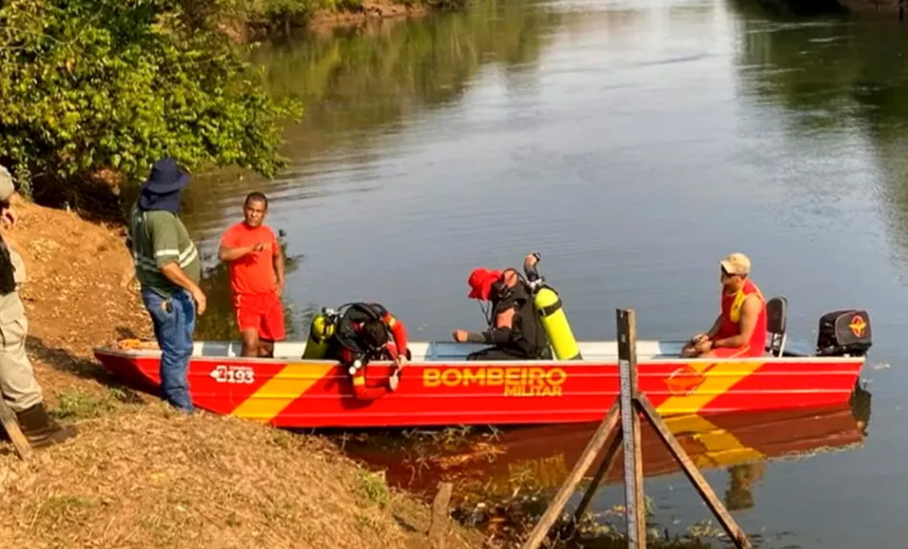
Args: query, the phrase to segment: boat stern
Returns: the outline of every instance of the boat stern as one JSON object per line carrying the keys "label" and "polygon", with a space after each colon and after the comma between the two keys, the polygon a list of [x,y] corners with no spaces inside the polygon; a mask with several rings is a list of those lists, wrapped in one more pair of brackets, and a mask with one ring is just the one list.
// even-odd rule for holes
{"label": "boat stern", "polygon": [[823,315],[819,320],[816,350],[816,356],[845,357],[865,357],[872,345],[872,332],[869,314],[866,310],[852,309],[847,309],[829,312]]}

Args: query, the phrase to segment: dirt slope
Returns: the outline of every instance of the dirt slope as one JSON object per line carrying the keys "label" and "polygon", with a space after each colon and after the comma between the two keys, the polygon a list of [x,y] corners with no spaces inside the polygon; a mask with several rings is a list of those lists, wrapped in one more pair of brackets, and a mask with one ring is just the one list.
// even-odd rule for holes
{"label": "dirt slope", "polygon": [[[0,507],[5,513],[0,525],[0,547],[73,548],[315,548],[386,549],[427,547],[428,508],[406,495],[389,491],[383,478],[367,472],[322,438],[298,435],[204,412],[191,418],[173,413],[156,399],[115,385],[93,359],[90,348],[127,336],[150,336],[150,325],[131,280],[132,266],[120,229],[88,223],[72,213],[19,202],[19,225],[3,236],[22,254],[30,281],[22,288],[30,323],[29,351],[51,407],[59,418],[77,423],[82,435],[64,445],[39,452],[33,462],[22,463],[0,442]],[[450,523],[446,549],[481,547],[483,538]]]}

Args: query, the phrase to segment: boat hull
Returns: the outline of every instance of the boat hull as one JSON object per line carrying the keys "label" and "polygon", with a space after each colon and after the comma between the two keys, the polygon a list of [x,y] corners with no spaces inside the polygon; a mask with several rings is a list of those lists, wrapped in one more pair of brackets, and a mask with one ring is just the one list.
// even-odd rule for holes
{"label": "boat hull", "polygon": [[[471,362],[434,356],[412,361],[403,371],[397,391],[372,401],[356,400],[348,374],[335,362],[311,360],[249,359],[233,356],[209,356],[199,353],[191,359],[188,376],[194,405],[209,411],[288,428],[337,428],[433,426],[484,424],[500,425],[598,422],[619,396],[619,369],[615,357],[592,357],[582,361]],[[716,361],[670,358],[655,353],[638,360],[639,387],[662,415],[771,411],[846,405],[858,379],[864,358],[770,357]],[[159,352],[150,351],[95,349],[96,356],[107,369],[126,384],[154,392],[159,391]],[[378,362],[367,366],[367,385],[382,386],[391,372],[391,364]]]}

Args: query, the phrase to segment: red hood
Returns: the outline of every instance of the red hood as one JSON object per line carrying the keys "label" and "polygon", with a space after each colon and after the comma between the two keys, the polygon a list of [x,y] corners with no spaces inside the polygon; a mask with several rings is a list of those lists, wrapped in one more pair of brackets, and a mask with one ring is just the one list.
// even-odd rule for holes
{"label": "red hood", "polygon": [[500,278],[502,272],[495,270],[488,270],[484,268],[478,268],[472,271],[468,279],[468,283],[471,289],[468,298],[486,301],[489,299],[489,295],[492,284]]}

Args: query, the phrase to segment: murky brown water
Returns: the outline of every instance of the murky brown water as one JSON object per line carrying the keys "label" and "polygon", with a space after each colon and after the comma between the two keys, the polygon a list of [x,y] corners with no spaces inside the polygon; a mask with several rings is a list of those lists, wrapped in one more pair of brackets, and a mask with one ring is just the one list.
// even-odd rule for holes
{"label": "murky brown water", "polygon": [[[475,305],[466,299],[466,277],[472,267],[516,264],[528,250],[542,251],[544,272],[563,294],[576,335],[584,339],[612,338],[615,307],[635,307],[641,337],[682,337],[709,324],[716,311],[716,260],[733,250],[746,251],[754,262],[754,278],[766,293],[789,296],[791,330],[809,340],[821,313],[843,307],[865,307],[873,314],[875,343],[864,374],[874,398],[870,425],[844,427],[822,415],[812,422],[781,423],[766,435],[786,444],[867,430],[857,445],[837,445],[808,459],[769,461],[756,472],[719,464],[705,474],[720,495],[745,482],[747,496],[733,514],[747,532],[762,535],[762,546],[849,549],[904,546],[903,517],[908,513],[905,420],[905,350],[908,237],[908,29],[890,18],[778,20],[749,0],[663,1],[553,1],[480,2],[470,11],[331,36],[301,37],[257,52],[275,92],[300,94],[307,106],[307,120],[287,130],[291,168],[271,183],[222,173],[195,180],[189,199],[191,229],[211,254],[221,231],[239,216],[242,198],[253,186],[267,191],[274,201],[268,222],[286,232],[287,253],[301,256],[287,283],[293,318],[302,327],[307,307],[338,304],[354,299],[378,299],[405,319],[417,339],[448,338],[453,329],[483,322]],[[645,483],[661,524],[680,528],[710,516],[682,475],[665,469]],[[537,457],[537,481],[572,463],[570,451]],[[533,430],[510,436],[503,447],[561,445]],[[473,480],[502,488],[510,457]],[[596,501],[600,510],[623,501],[621,485],[611,484]],[[399,482],[432,483],[440,473],[427,470],[424,480],[389,470]],[[200,337],[228,333],[210,315]],[[522,460],[526,450],[508,450]]]}

